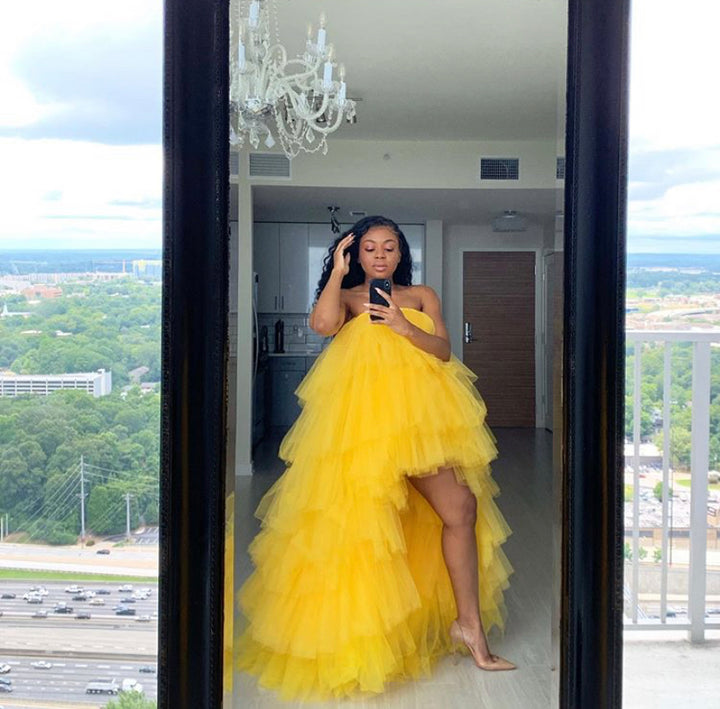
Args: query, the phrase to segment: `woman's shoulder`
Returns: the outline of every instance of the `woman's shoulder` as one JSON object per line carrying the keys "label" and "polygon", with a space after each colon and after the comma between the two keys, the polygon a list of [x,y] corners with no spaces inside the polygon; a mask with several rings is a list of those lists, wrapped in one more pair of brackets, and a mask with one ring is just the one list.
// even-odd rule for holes
{"label": "woman's shoulder", "polygon": [[428,305],[432,306],[438,303],[439,299],[434,289],[428,285],[420,284],[415,284],[407,287],[406,293],[421,304],[421,309],[425,310]]}

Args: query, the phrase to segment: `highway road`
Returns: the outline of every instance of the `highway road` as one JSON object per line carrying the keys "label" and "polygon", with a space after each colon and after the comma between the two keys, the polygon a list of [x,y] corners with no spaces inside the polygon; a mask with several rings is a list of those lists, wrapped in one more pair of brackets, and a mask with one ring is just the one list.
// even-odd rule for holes
{"label": "highway road", "polygon": [[[86,695],[85,689],[88,682],[95,679],[114,678],[120,683],[125,679],[135,679],[141,684],[146,697],[156,700],[156,663],[140,663],[121,660],[93,661],[89,660],[55,659],[47,660],[53,666],[48,669],[37,669],[30,664],[37,660],[37,656],[22,656],[3,659],[11,668],[10,672],[0,675],[0,678],[12,681],[13,693],[0,693],[0,703],[8,709],[12,706],[13,701],[33,700],[37,702],[44,702],[47,709],[60,702],[86,707],[102,705],[112,696]],[[141,672],[140,667],[151,668],[152,672]]]}
{"label": "highway road", "polygon": [[[121,683],[123,679],[135,679],[141,683],[147,697],[156,698],[157,618],[157,583],[132,584],[132,590],[121,590],[123,583],[91,582],[81,584],[84,589],[96,593],[92,598],[102,600],[104,605],[91,605],[91,599],[72,600],[78,594],[65,591],[71,584],[54,582],[0,581],[0,664],[10,665],[10,672],[0,674],[0,680],[12,680],[13,693],[0,693],[0,706],[10,709],[15,706],[48,709],[61,706],[96,707],[104,705],[107,698],[85,694],[86,683],[93,679],[112,677]],[[30,603],[22,597],[35,585],[43,586],[46,592],[41,603]],[[73,614],[60,614],[52,612],[58,603],[65,603],[73,607]],[[134,598],[134,604],[126,601],[141,589],[149,589],[149,598]],[[116,608],[135,608],[136,616],[115,615]],[[35,668],[30,663],[43,660],[53,665],[48,669]],[[90,619],[77,619],[77,612],[90,613]],[[38,611],[48,612],[46,617],[32,617]],[[139,672],[141,667],[149,667],[152,671],[147,673]]]}

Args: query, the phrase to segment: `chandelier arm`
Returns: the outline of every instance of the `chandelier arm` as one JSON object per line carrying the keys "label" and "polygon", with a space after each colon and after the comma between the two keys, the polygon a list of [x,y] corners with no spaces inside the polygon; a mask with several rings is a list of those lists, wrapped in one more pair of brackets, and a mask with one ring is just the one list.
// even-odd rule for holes
{"label": "chandelier arm", "polygon": [[[316,112],[309,112],[304,114],[300,114],[302,118],[308,122],[313,122],[318,118],[324,114],[328,107],[329,103],[329,94],[324,91],[322,103]],[[295,95],[294,91],[287,93],[293,100]],[[294,108],[296,105],[294,99],[293,101]]]}
{"label": "chandelier arm", "polygon": [[294,73],[287,77],[298,83],[304,79],[310,79],[316,77],[321,62],[317,61],[312,65],[310,65],[302,59],[296,59],[287,60],[286,65],[288,66],[298,64],[305,67],[308,67],[306,71]]}
{"label": "chandelier arm", "polygon": [[343,118],[343,112],[339,110],[336,115],[334,122],[331,126],[319,126],[315,125],[311,126],[313,130],[323,135],[327,135],[335,131],[339,126]]}

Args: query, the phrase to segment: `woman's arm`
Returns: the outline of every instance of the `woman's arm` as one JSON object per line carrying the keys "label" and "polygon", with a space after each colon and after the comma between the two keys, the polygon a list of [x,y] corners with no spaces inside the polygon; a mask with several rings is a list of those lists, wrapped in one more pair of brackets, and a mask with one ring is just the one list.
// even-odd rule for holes
{"label": "woman's arm", "polygon": [[341,285],[344,275],[337,271],[333,271],[328,281],[320,295],[309,317],[309,326],[320,335],[327,336],[334,335],[344,324],[346,317],[346,308],[341,295]]}
{"label": "woman's arm", "polygon": [[377,305],[365,303],[368,312],[381,316],[381,320],[370,321],[376,324],[385,324],[399,334],[405,337],[422,350],[434,355],[443,361],[450,361],[451,351],[448,334],[443,320],[439,298],[431,288],[426,286],[420,286],[422,295],[422,308],[432,319],[435,325],[435,334],[429,334],[406,319],[402,311],[386,293],[382,292],[382,297],[388,301],[389,306]]}
{"label": "woman's arm", "polygon": [[346,321],[347,313],[347,307],[342,299],[341,287],[344,276],[349,272],[350,254],[345,252],[354,239],[354,235],[350,233],[337,243],[333,256],[333,266],[330,276],[309,316],[309,324],[312,329],[324,336],[334,335]]}

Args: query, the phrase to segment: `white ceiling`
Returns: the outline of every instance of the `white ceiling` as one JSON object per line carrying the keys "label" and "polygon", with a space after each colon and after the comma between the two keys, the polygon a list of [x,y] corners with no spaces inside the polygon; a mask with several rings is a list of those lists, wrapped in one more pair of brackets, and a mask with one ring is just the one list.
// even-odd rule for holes
{"label": "white ceiling", "polygon": [[567,31],[566,0],[277,0],[281,41],[292,58],[303,50],[309,20],[317,30],[320,11],[326,11],[328,41],[335,45],[337,61],[346,64],[348,95],[364,99],[357,105],[358,123],[344,126],[335,134],[343,139],[500,140],[555,138],[558,131],[558,96],[564,95],[565,48]]}
{"label": "white ceiling", "polygon": [[[555,140],[562,129],[567,21],[567,0],[277,0],[280,39],[291,58],[302,52],[309,21],[317,31],[319,12],[326,11],[328,41],[334,43],[337,61],[346,64],[349,96],[362,98],[357,107],[358,123],[344,126],[331,139],[354,140]],[[516,189],[435,190],[270,186],[253,186],[254,219],[261,220],[327,222],[327,205],[340,205],[340,222],[353,222],[349,210],[386,214],[401,222],[441,219],[446,223],[484,223],[506,209],[516,209],[538,223],[555,217],[557,190]],[[231,214],[237,213],[237,188],[231,189]]]}

